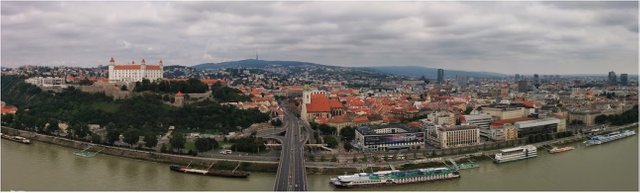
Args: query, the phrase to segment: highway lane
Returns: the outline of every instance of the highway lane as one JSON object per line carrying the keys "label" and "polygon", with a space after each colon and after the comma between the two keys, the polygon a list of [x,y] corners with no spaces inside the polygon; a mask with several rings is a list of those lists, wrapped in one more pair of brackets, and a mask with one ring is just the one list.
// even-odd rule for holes
{"label": "highway lane", "polygon": [[277,175],[276,176],[276,184],[273,186],[275,191],[307,191],[306,173],[304,163],[304,142],[307,140],[302,138],[299,119],[292,113],[285,109],[284,127],[286,128],[286,133],[284,139],[280,158],[280,162]]}

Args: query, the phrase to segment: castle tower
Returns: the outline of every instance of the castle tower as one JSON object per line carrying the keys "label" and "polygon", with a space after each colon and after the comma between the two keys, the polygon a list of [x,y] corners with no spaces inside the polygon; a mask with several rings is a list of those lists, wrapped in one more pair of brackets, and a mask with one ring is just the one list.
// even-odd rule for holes
{"label": "castle tower", "polygon": [[108,72],[108,78],[109,82],[113,82],[115,79],[115,68],[114,70],[115,66],[115,61],[113,57],[111,57],[110,61],[109,59]]}
{"label": "castle tower", "polygon": [[162,68],[163,64],[163,61],[161,59],[159,62],[160,67]]}
{"label": "castle tower", "polygon": [[175,95],[175,99],[174,104],[175,106],[182,107],[184,104],[184,94],[180,91],[178,91]]}

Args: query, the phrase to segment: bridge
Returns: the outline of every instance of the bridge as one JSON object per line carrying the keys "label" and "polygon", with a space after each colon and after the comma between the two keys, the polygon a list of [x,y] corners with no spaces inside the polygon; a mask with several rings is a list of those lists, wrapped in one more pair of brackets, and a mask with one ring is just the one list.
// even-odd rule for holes
{"label": "bridge", "polygon": [[285,108],[284,122],[283,127],[286,132],[284,138],[285,139],[273,138],[282,142],[282,147],[276,180],[274,187],[274,191],[306,191],[307,187],[306,170],[304,164],[304,145],[310,136],[302,136],[301,131],[300,120]]}

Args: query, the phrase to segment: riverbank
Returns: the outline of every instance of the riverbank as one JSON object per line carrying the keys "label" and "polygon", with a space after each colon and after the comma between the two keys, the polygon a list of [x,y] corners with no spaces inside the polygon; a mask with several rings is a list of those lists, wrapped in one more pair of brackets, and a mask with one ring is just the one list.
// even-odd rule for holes
{"label": "riverbank", "polygon": [[[278,162],[274,161],[264,161],[246,160],[226,159],[203,157],[197,157],[154,152],[111,146],[96,144],[59,137],[40,134],[34,132],[14,129],[6,127],[1,127],[4,133],[25,137],[33,140],[78,149],[84,149],[89,146],[94,146],[94,150],[102,149],[101,153],[116,156],[136,159],[171,164],[178,164],[185,165],[190,163],[194,166],[199,167],[206,167],[215,162],[213,169],[233,169],[240,164],[238,169],[243,171],[276,173],[278,166]],[[364,170],[388,170],[392,166],[398,169],[407,169],[419,167],[428,167],[441,166],[450,159],[457,161],[468,158],[476,160],[491,159],[490,157],[501,149],[495,149],[493,150],[479,151],[477,152],[410,160],[369,163],[352,163],[330,162],[306,162],[306,169],[308,174],[337,174],[352,173]],[[532,144],[537,147],[576,142],[583,140],[588,136],[578,135],[570,137]],[[630,128],[637,129],[637,124],[633,124],[605,131],[602,132],[611,132]]]}
{"label": "riverbank", "polygon": [[73,148],[78,149],[84,149],[92,145],[92,150],[96,151],[101,149],[101,153],[116,156],[162,163],[186,165],[190,164],[194,166],[200,166],[205,167],[215,163],[213,169],[229,169],[229,165],[233,164],[232,170],[237,164],[241,164],[238,169],[245,171],[276,172],[278,163],[273,161],[260,161],[238,160],[229,160],[214,158],[198,157],[161,153],[111,146],[96,144],[59,137],[35,133],[36,132],[27,131],[6,127],[2,127],[2,132],[12,135],[21,136],[36,141]]}

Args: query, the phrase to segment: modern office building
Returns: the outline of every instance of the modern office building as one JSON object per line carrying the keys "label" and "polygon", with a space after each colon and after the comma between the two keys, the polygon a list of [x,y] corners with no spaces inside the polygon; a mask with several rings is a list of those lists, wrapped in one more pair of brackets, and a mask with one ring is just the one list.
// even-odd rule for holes
{"label": "modern office building", "polygon": [[528,82],[525,80],[519,80],[518,83],[518,92],[527,92],[528,90]]}
{"label": "modern office building", "polygon": [[526,121],[523,121],[514,123],[514,125],[518,130],[518,136],[519,138],[526,137],[530,135],[542,134],[549,133],[558,132],[558,126],[560,123],[560,119],[554,118],[547,118],[543,119],[538,119]]}
{"label": "modern office building", "polygon": [[616,85],[617,83],[617,79],[616,75],[614,71],[610,71],[608,75],[608,81],[609,85]]}
{"label": "modern office building", "polygon": [[481,129],[489,129],[490,125],[490,124],[493,120],[492,116],[487,114],[477,114],[475,115],[463,115],[461,118],[461,122],[463,123],[467,123],[469,124],[478,126]]}
{"label": "modern office building", "polygon": [[501,106],[496,106],[494,107],[482,107],[481,113],[484,114],[490,115],[496,117],[497,120],[508,119],[518,118],[522,117],[526,117],[528,114],[525,108],[523,107]]}
{"label": "modern office building", "polygon": [[518,130],[513,124],[509,123],[505,123],[493,122],[495,123],[491,123],[490,128],[488,132],[482,132],[481,130],[481,136],[482,136],[495,141],[505,141],[514,140],[518,139]]}
{"label": "modern office building", "polygon": [[480,144],[480,132],[478,127],[474,125],[453,125],[449,126],[435,126],[435,129],[429,129],[427,136],[430,138],[429,141],[432,145],[442,148],[442,149],[460,147],[478,145]]}
{"label": "modern office building", "polygon": [[622,74],[620,74],[620,84],[623,86],[628,86],[628,74],[624,73]]}
{"label": "modern office building", "polygon": [[420,149],[424,147],[425,141],[425,133],[421,128],[413,127],[402,124],[392,124],[388,125],[367,125],[356,127],[355,138],[352,143],[355,148],[365,152],[378,151],[391,151],[415,149]]}
{"label": "modern office building", "polygon": [[444,83],[444,70],[442,69],[437,69],[437,83],[440,84]]}

